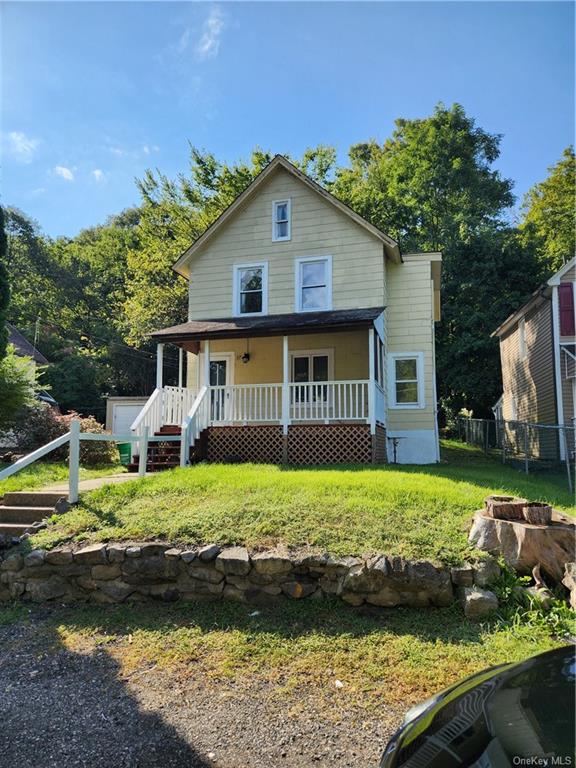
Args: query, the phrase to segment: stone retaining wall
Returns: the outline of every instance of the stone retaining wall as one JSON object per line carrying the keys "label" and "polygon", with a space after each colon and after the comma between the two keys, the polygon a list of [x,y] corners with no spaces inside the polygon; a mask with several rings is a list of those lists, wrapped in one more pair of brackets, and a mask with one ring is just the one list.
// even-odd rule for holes
{"label": "stone retaining wall", "polygon": [[125,543],[92,545],[81,548],[64,547],[52,550],[8,551],[0,562],[0,600],[20,599],[41,602],[50,600],[113,603],[138,600],[229,599],[252,603],[268,602],[283,598],[297,599],[336,596],[354,606],[366,604],[387,607],[400,605],[419,606],[447,606],[454,598],[454,588],[474,582],[472,567],[448,570],[425,561],[410,562],[398,557],[376,556],[368,559],[355,557],[336,558],[328,555],[293,553],[275,550],[251,554],[243,547],[220,548],[216,545],[186,550],[155,542],[138,544]]}

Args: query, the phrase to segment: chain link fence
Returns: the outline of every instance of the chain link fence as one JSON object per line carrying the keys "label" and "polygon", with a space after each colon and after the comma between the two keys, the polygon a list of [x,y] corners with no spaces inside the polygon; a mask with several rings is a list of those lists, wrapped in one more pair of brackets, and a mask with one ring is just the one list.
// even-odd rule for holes
{"label": "chain link fence", "polygon": [[468,418],[461,416],[458,420],[458,432],[460,440],[468,444],[481,448],[486,455],[491,455],[522,470],[527,474],[535,472],[549,472],[564,473],[571,492],[575,489],[576,459],[576,427],[542,424],[526,422]]}

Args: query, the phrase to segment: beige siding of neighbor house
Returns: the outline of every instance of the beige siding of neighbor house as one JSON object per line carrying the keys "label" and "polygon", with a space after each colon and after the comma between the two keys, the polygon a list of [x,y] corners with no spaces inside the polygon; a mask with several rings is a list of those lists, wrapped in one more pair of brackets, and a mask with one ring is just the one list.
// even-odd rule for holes
{"label": "beige siding of neighbor house", "polygon": [[[520,332],[518,323],[500,339],[500,348],[503,382],[503,420],[515,420],[544,424],[557,424],[552,331],[552,313],[550,301],[545,301],[525,315],[526,356],[522,361],[520,353]],[[545,457],[554,457],[557,451],[557,441],[552,432],[532,430],[530,441],[532,453]],[[514,399],[516,403],[516,413],[514,413]]]}
{"label": "beige siding of neighbor house", "polygon": [[388,429],[393,430],[426,430],[435,429],[436,415],[436,406],[434,394],[434,329],[433,324],[435,295],[431,277],[430,262],[424,257],[417,258],[405,256],[402,264],[387,263],[387,297],[385,315],[385,323],[388,353],[399,352],[422,352],[424,356],[424,393],[425,407],[421,409],[388,409]]}
{"label": "beige siding of neighbor house", "polygon": [[576,281],[576,266],[572,266],[560,279],[560,283],[572,282]]}
{"label": "beige siding of neighbor house", "polygon": [[[233,265],[268,262],[268,314],[290,313],[296,311],[295,280],[295,259],[308,256],[332,256],[332,309],[344,309],[381,306],[385,301],[385,269],[383,243],[292,175],[280,168],[268,179],[258,191],[192,258],[189,297],[189,319],[211,319],[233,316]],[[291,199],[291,241],[272,242],[272,201]]]}

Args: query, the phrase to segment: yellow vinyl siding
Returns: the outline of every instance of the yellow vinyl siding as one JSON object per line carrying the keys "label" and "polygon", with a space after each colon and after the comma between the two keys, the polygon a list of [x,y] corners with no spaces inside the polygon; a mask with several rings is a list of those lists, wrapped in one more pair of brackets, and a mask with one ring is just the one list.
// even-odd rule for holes
{"label": "yellow vinyl siding", "polygon": [[[283,375],[282,366],[283,353],[282,348],[282,337],[251,338],[248,342],[244,339],[219,340],[210,342],[210,354],[213,359],[220,353],[232,352],[234,356],[234,384],[281,383]],[[334,380],[368,379],[368,330],[362,330],[334,333],[304,334],[289,337],[289,351],[320,350],[333,350]],[[196,388],[198,359],[197,355],[189,354],[187,382],[189,387]],[[241,357],[248,350],[251,358],[246,365],[241,361]],[[202,383],[202,372],[200,372],[200,383]],[[201,352],[205,348],[202,343]]]}
{"label": "yellow vinyl siding", "polygon": [[[347,216],[286,171],[279,169],[265,183],[254,198],[250,199],[192,259],[189,300],[189,319],[207,319],[231,316],[233,312],[233,265],[268,261],[268,314],[295,312],[295,258],[330,255],[332,259],[332,309],[348,309],[383,305],[385,292],[384,255],[382,243],[351,220]],[[272,242],[272,201],[291,198],[291,241]]]}
{"label": "yellow vinyl siding", "polygon": [[419,429],[435,429],[434,368],[433,327],[434,293],[429,260],[413,260],[407,258],[404,264],[387,263],[387,296],[385,316],[385,324],[387,335],[387,352],[424,352],[424,391],[425,407],[421,409],[388,409],[388,425],[389,430]]}

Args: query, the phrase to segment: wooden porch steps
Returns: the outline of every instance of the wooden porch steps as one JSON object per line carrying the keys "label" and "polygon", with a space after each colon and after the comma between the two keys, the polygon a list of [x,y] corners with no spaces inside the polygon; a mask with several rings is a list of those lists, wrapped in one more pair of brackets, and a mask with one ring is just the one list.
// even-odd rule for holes
{"label": "wooden porch steps", "polygon": [[[159,431],[155,432],[155,436],[160,437],[166,436],[166,441],[149,443],[146,470],[148,472],[155,472],[174,468],[179,466],[180,462],[180,441],[170,440],[170,436],[178,436],[182,433],[179,425],[164,425]],[[139,457],[135,456],[133,461],[127,467],[129,472],[138,472]]]}
{"label": "wooden porch steps", "polygon": [[67,505],[65,495],[61,492],[28,491],[30,492],[10,492],[5,494],[0,505],[0,536],[8,537],[18,537],[33,530],[38,523],[58,512],[66,511]]}

